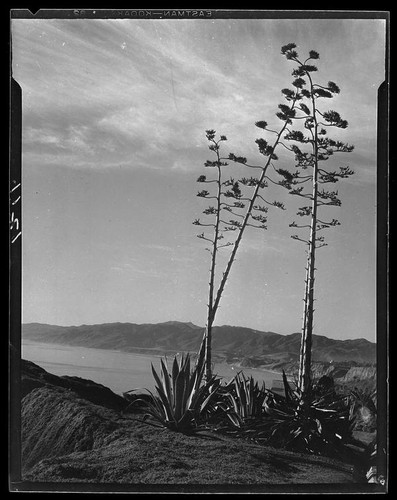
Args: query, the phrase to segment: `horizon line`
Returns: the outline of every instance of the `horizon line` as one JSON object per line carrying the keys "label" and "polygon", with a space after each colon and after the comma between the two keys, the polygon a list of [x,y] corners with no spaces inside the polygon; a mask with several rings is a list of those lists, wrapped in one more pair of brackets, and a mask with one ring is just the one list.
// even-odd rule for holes
{"label": "horizon line", "polygon": [[[117,324],[124,325],[136,325],[140,326],[145,325],[156,325],[177,323],[178,324],[192,325],[198,329],[205,329],[205,326],[200,326],[190,321],[168,320],[166,321],[162,321],[155,323],[146,322],[142,323],[137,323],[125,321],[123,322],[118,321],[99,323],[84,323],[77,325],[61,325],[49,323],[43,323],[35,321],[31,322],[21,322],[21,327],[25,325],[34,325],[32,324],[58,327],[63,328],[77,328],[87,326],[96,326]],[[300,334],[299,331],[287,334],[280,333],[271,331],[267,331],[240,325],[233,325],[223,324],[221,325],[214,325],[213,328],[242,328],[254,331],[260,333],[270,333],[282,336],[288,336]],[[373,344],[377,344],[376,339],[374,342],[363,337],[359,337],[343,339],[332,338],[325,335],[312,333],[314,337],[323,337],[332,340],[340,341],[342,342],[354,340],[364,340]]]}

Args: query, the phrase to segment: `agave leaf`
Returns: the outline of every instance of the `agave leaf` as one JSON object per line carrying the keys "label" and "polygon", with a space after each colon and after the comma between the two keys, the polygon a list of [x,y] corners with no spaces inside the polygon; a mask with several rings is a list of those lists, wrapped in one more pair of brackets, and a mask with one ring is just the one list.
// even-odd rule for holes
{"label": "agave leaf", "polygon": [[337,414],[337,410],[332,409],[320,408],[315,408],[316,411],[319,412],[331,414]]}
{"label": "agave leaf", "polygon": [[159,391],[161,387],[161,390],[163,390],[163,384],[154,367],[152,363],[151,366],[151,368],[153,376],[158,387],[156,387],[157,391]]}
{"label": "agave leaf", "polygon": [[233,395],[230,395],[230,400],[232,404],[233,409],[236,414],[237,415],[239,416],[240,414],[238,405],[236,400]]}
{"label": "agave leaf", "polygon": [[203,357],[203,362],[197,367],[196,368],[197,377],[196,384],[198,386],[200,385],[202,380],[204,376],[205,368],[204,359]]}
{"label": "agave leaf", "polygon": [[[207,395],[202,403],[201,402],[200,408],[200,412],[201,412],[205,411],[210,403],[211,402],[216,398],[217,394],[217,388],[214,389],[216,390],[214,390]],[[207,393],[203,391],[203,395]]]}
{"label": "agave leaf", "polygon": [[193,397],[192,399],[190,398],[192,390],[192,383],[191,381],[194,375],[195,374],[190,372],[190,366],[187,366],[188,370],[185,375],[184,380],[184,386],[183,397],[185,408],[189,409],[193,407],[189,404],[189,402],[193,402]]}
{"label": "agave leaf", "polygon": [[175,419],[177,422],[181,419],[184,413],[188,408],[185,404],[184,398],[185,392],[185,373],[181,370],[178,374],[175,383],[174,405]]}
{"label": "agave leaf", "polygon": [[229,380],[229,381],[225,383],[224,387],[225,391],[230,391],[233,386],[234,386],[235,376],[234,377]]}
{"label": "agave leaf", "polygon": [[182,418],[182,414],[189,409],[190,383],[192,377],[190,371],[190,358],[188,353],[186,357],[181,360],[181,364],[179,373],[175,382],[175,404],[178,409],[178,414],[179,418]]}
{"label": "agave leaf", "polygon": [[132,393],[140,391],[139,392],[146,390],[149,390],[145,388],[135,388],[133,389],[132,389],[128,391],[123,392],[122,394],[123,396],[128,395]]}
{"label": "agave leaf", "polygon": [[[172,379],[174,383],[179,372],[179,367],[176,355],[174,358],[172,369]],[[175,386],[174,389],[175,391]]]}
{"label": "agave leaf", "polygon": [[254,406],[256,390],[256,384],[252,376],[248,379],[247,394],[247,403],[248,417],[252,417],[254,412]]}
{"label": "agave leaf", "polygon": [[247,417],[253,417],[255,412],[255,405],[256,401],[255,397],[255,393],[254,389],[252,385],[249,385],[248,388],[248,409],[247,407],[248,413]]}
{"label": "agave leaf", "polygon": [[228,411],[227,416],[234,426],[240,428],[242,423],[242,422],[239,416],[235,413],[229,413]]}
{"label": "agave leaf", "polygon": [[198,354],[198,357],[196,361],[195,369],[199,372],[204,371],[205,363],[205,350],[203,349],[202,348]]}
{"label": "agave leaf", "polygon": [[204,365],[200,366],[200,362],[196,364],[192,372],[190,374],[190,367],[189,370],[189,376],[187,386],[187,390],[189,395],[193,395],[194,393],[200,385],[203,372]]}
{"label": "agave leaf", "polygon": [[[197,376],[195,377],[195,381],[193,385],[194,389],[194,391],[192,395],[195,402],[198,400],[199,394],[203,393],[199,392],[200,386],[204,391],[208,392],[213,387],[215,387],[216,376],[214,375],[202,385],[201,386],[204,373],[204,370],[200,371],[202,372],[197,372]],[[216,383],[217,387],[221,384],[219,379]]]}
{"label": "agave leaf", "polygon": [[188,389],[187,392],[186,397],[187,395],[186,406],[188,408],[193,408],[195,405],[195,400],[197,397],[197,390],[194,389],[189,387],[189,391]]}
{"label": "agave leaf", "polygon": [[174,406],[173,395],[170,378],[167,366],[165,364],[161,358],[161,362],[162,374],[161,372],[164,390],[164,391],[168,400],[171,404],[173,406]]}
{"label": "agave leaf", "polygon": [[190,378],[187,388],[187,407],[190,408],[195,405],[195,401],[197,397],[197,391],[200,385],[201,381],[201,377],[199,372],[196,366],[191,377]]}
{"label": "agave leaf", "polygon": [[211,393],[203,400],[198,409],[198,413],[202,413],[206,411],[210,406],[210,404],[213,400],[215,397],[214,398],[214,393]]}
{"label": "agave leaf", "polygon": [[[248,417],[247,412],[247,404],[246,387],[245,380],[244,382],[239,379],[236,384],[237,394],[239,403],[240,411],[240,415],[244,418]],[[242,375],[243,379],[244,381],[244,375]]]}
{"label": "agave leaf", "polygon": [[209,398],[207,405],[213,399],[212,394],[209,389],[206,385],[199,387],[195,392],[192,399],[192,403],[191,408],[198,417],[200,413],[206,409],[203,405],[208,396]]}
{"label": "agave leaf", "polygon": [[166,414],[167,420],[171,421],[175,421],[174,413],[173,408],[170,403],[166,396],[164,391],[160,390],[158,392],[159,399],[161,402],[164,409],[164,413]]}
{"label": "agave leaf", "polygon": [[250,412],[251,400],[250,395],[251,397],[251,392],[250,379],[246,379],[243,374],[242,394],[243,396],[243,402],[242,400],[244,411],[244,418],[248,418],[251,414]]}
{"label": "agave leaf", "polygon": [[235,377],[234,382],[234,388],[236,392],[236,394],[237,400],[241,401],[241,394],[240,396],[241,390],[241,385],[240,376],[238,373]]}
{"label": "agave leaf", "polygon": [[[145,399],[144,399],[137,397],[138,398],[130,402],[127,406],[124,411],[126,411],[131,407],[135,406],[138,402],[139,403],[143,404],[144,407],[146,405],[148,401]],[[154,397],[150,390],[146,389],[144,389],[148,391],[152,399],[154,399]],[[125,395],[131,392],[133,392],[136,390],[130,390],[132,391],[124,392],[123,395],[125,398]]]}
{"label": "agave leaf", "polygon": [[167,396],[162,383],[152,364],[152,372],[157,383],[156,389],[159,397],[164,407],[165,412],[169,421],[174,420],[172,407],[168,398],[167,400]]}
{"label": "agave leaf", "polygon": [[152,399],[155,399],[155,395],[154,394],[151,390],[147,389],[145,389],[149,394]]}
{"label": "agave leaf", "polygon": [[159,420],[163,419],[167,419],[167,415],[166,415],[164,406],[162,404],[160,399],[153,394],[150,390],[146,389],[148,393],[149,393],[151,397],[151,401],[140,399],[135,400],[138,401],[143,402],[146,407],[150,407],[153,412],[153,416],[158,417]]}
{"label": "agave leaf", "polygon": [[187,353],[184,363],[183,370],[190,374],[190,357],[189,353]]}
{"label": "agave leaf", "polygon": [[291,401],[291,400],[293,396],[293,392],[288,382],[287,377],[284,370],[282,372],[282,378],[284,387],[285,397],[287,402]]}
{"label": "agave leaf", "polygon": [[163,410],[163,406],[157,406],[148,402],[147,405],[147,413],[153,417],[160,422],[167,421],[167,417]]}

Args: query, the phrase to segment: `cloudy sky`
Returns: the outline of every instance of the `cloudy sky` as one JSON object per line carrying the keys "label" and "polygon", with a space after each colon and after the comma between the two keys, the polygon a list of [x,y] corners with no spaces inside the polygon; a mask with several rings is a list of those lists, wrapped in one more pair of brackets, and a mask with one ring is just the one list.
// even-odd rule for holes
{"label": "cloudy sky", "polygon": [[[281,46],[294,41],[303,58],[312,48],[320,53],[318,82],[336,81],[342,91],[327,108],[336,109],[349,123],[349,128],[338,132],[337,138],[355,145],[354,153],[338,156],[330,168],[348,165],[357,172],[338,186],[343,205],[327,213],[343,224],[326,232],[328,245],[318,251],[317,267],[315,333],[334,338],[365,338],[375,341],[376,257],[376,103],[378,86],[384,79],[384,20],[278,20],[274,19],[158,20],[111,19],[107,20],[21,20],[12,21],[12,53],[13,75],[23,90],[23,321],[70,325],[110,322],[155,322],[176,320],[205,325],[208,281],[209,257],[192,221],[201,216],[206,202],[197,197],[197,176],[208,173],[202,165],[210,156],[204,130],[211,128],[228,137],[224,152],[247,156],[253,164],[262,162],[255,143],[261,132],[253,123],[264,119],[275,128],[282,123],[274,116],[282,99],[280,89],[290,86],[292,64],[279,54]],[[269,188],[269,198],[284,201],[288,211],[269,210],[268,231],[247,230],[224,294],[215,324],[239,325],[286,334],[300,331],[305,259],[304,245],[290,238],[296,203],[280,188]],[[291,159],[282,156],[280,165],[292,167]]]}

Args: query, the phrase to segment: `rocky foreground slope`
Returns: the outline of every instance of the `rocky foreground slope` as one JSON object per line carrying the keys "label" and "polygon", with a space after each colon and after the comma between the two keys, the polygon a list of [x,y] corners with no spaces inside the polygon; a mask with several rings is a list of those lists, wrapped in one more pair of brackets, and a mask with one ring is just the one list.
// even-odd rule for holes
{"label": "rocky foreground slope", "polygon": [[265,447],[239,440],[207,433],[200,436],[187,436],[145,424],[140,421],[140,416],[124,412],[127,402],[107,388],[94,382],[76,377],[56,377],[31,362],[22,360],[22,452],[23,480],[27,482],[88,483],[130,485],[131,491],[150,485],[248,485],[253,488],[263,485],[328,484],[348,484],[363,480],[352,462],[305,455]]}

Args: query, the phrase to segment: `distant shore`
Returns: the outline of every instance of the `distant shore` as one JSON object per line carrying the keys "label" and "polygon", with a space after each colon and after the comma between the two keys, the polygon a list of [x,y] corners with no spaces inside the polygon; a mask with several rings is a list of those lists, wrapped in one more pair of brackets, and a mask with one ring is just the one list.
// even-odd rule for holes
{"label": "distant shore", "polygon": [[[135,351],[129,350],[104,349],[81,346],[38,342],[30,340],[22,340],[22,357],[39,365],[45,369],[59,376],[66,375],[92,379],[96,382],[109,387],[116,393],[121,394],[134,388],[137,390],[145,388],[154,391],[154,383],[151,371],[151,363],[157,371],[159,367],[160,358],[166,356],[171,360],[176,353],[172,351],[162,351],[154,349],[144,349],[140,348]],[[252,376],[259,381],[263,380],[268,388],[272,388],[274,380],[281,380],[281,373],[276,371],[263,368],[244,367],[235,363],[229,363],[221,356],[214,356],[215,367],[213,371],[226,380],[232,379],[239,371],[243,371],[248,376]],[[190,353],[194,357],[195,353]]]}
{"label": "distant shore", "polygon": [[[172,357],[179,354],[185,354],[189,351],[182,351],[176,352],[173,350],[167,351],[156,348],[149,348],[131,347],[127,350],[117,349],[107,349],[98,347],[82,346],[71,344],[59,344],[51,342],[46,343],[29,340],[22,340],[22,345],[30,345],[35,346],[50,344],[55,348],[76,347],[83,347],[87,349],[96,349],[102,351],[111,351],[126,354],[133,354],[142,357],[154,357],[159,358],[168,357]],[[234,369],[241,370],[246,369],[258,371],[264,371],[278,375],[282,374],[282,370],[274,370],[271,365],[261,365],[256,367],[248,366],[234,362],[228,362],[224,357],[219,355],[215,352],[213,355],[217,363],[224,363]],[[197,353],[191,352],[190,351],[189,353],[193,359]]]}

